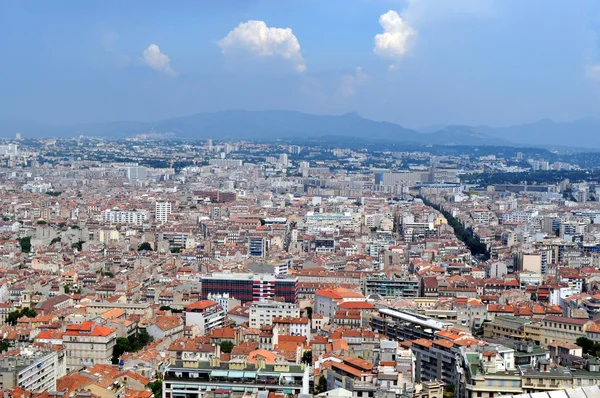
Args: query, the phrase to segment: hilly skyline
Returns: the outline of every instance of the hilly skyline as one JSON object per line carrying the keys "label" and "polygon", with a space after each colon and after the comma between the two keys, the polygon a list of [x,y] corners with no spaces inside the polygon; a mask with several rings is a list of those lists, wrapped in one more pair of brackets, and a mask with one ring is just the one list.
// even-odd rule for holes
{"label": "hilly skyline", "polygon": [[92,136],[112,139],[131,137],[139,134],[150,133],[166,134],[177,139],[239,139],[268,140],[338,136],[358,138],[369,138],[373,140],[422,144],[455,145],[526,146],[544,147],[600,148],[600,120],[593,118],[580,119],[569,122],[557,122],[547,119],[525,124],[501,127],[452,125],[429,128],[421,131],[404,127],[395,123],[367,119],[353,112],[341,115],[318,115],[286,110],[261,111],[228,110],[218,112],[198,113],[188,116],[174,117],[153,122],[127,121],[117,121],[101,123],[85,123],[65,125],[53,125],[36,122],[10,119],[0,119],[0,138],[12,138],[17,131],[30,138]]}

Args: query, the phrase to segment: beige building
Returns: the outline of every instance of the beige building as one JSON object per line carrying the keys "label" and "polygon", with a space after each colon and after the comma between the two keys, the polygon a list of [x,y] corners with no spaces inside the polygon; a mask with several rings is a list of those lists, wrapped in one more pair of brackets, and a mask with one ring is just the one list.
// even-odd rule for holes
{"label": "beige building", "polygon": [[580,337],[586,336],[586,332],[588,328],[593,322],[586,319],[577,319],[558,316],[548,316],[544,318],[540,336],[541,345],[545,346],[555,341],[560,341],[575,344],[576,340]]}
{"label": "beige building", "polygon": [[65,346],[67,358],[67,372],[79,369],[85,366],[92,366],[95,364],[110,364],[114,347],[116,343],[117,334],[115,329],[99,325],[91,321],[87,321],[80,324],[74,324],[66,326],[66,331],[63,337],[63,345]]}

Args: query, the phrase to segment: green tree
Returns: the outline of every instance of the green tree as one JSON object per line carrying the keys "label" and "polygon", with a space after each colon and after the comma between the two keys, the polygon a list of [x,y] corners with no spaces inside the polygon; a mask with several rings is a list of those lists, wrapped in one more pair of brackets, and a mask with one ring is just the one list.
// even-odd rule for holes
{"label": "green tree", "polygon": [[36,311],[33,309],[26,307],[24,307],[21,311],[22,316],[25,316],[30,318],[34,318],[38,315]]}
{"label": "green tree", "polygon": [[2,340],[0,343],[0,352],[8,351],[8,350],[10,347],[9,343],[5,340]]}
{"label": "green tree", "polygon": [[583,354],[594,354],[597,350],[597,346],[596,348],[597,343],[586,337],[582,336],[582,337],[577,338],[576,343],[578,346],[582,347]]}
{"label": "green tree", "polygon": [[312,351],[310,350],[306,351],[304,351],[302,357],[301,362],[307,365],[313,365],[313,358]]}
{"label": "green tree", "polygon": [[151,244],[148,242],[144,242],[138,247],[138,251],[151,251],[153,250]]}
{"label": "green tree", "polygon": [[25,253],[29,253],[31,250],[31,237],[29,236],[24,237],[20,238],[20,243],[21,251]]}
{"label": "green tree", "polygon": [[221,352],[226,353],[231,353],[234,346],[234,343],[228,340],[225,340],[221,342],[220,345]]}
{"label": "green tree", "polygon": [[113,353],[112,362],[114,364],[118,364],[119,360],[119,358],[123,353],[132,351],[131,348],[130,341],[128,338],[124,337],[118,337],[116,341],[116,343],[113,349]]}
{"label": "green tree", "polygon": [[38,220],[36,223],[36,224],[41,225],[45,225],[48,223],[44,220]]}
{"label": "green tree", "polygon": [[157,380],[153,382],[148,383],[150,384],[148,385],[154,395],[155,398],[159,398],[162,397],[162,386],[163,382],[161,380]]}
{"label": "green tree", "polygon": [[80,241],[74,243],[70,246],[74,249],[77,249],[78,251],[82,251],[82,246],[85,242],[80,240]]}
{"label": "green tree", "polygon": [[70,289],[69,285],[65,284],[64,287],[64,292],[65,294],[69,294],[70,293]]}
{"label": "green tree", "polygon": [[306,314],[310,321],[311,320],[312,320],[313,311],[312,306],[311,308],[310,306],[305,308]]}
{"label": "green tree", "polygon": [[327,380],[324,375],[321,375],[318,380],[318,382],[314,389],[314,395],[316,395],[324,392],[327,391]]}
{"label": "green tree", "polygon": [[57,238],[53,238],[50,243],[50,245],[53,245],[54,243],[61,242],[62,238],[61,240],[61,237],[55,237]]}
{"label": "green tree", "polygon": [[454,384],[449,384],[444,387],[444,398],[454,398],[455,396],[455,391],[456,389]]}

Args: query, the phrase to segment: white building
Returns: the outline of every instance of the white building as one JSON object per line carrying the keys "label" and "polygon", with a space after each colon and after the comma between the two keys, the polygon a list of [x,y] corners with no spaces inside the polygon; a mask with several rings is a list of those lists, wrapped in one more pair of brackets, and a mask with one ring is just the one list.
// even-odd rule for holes
{"label": "white building", "polygon": [[48,391],[56,391],[56,379],[66,374],[65,361],[65,351],[47,351],[30,347],[28,348],[21,348],[19,354],[5,356],[0,359],[0,391],[15,387],[19,387],[33,393],[40,393]]}
{"label": "white building", "polygon": [[307,318],[284,318],[274,317],[272,323],[274,328],[277,328],[279,334],[284,335],[305,336],[309,342],[311,338],[311,321]]}
{"label": "white building", "polygon": [[141,225],[145,222],[149,220],[150,216],[148,211],[143,210],[139,211],[135,210],[131,211],[125,211],[118,209],[114,209],[110,210],[104,210],[101,214],[103,222],[108,223],[114,223],[136,225]]}
{"label": "white building", "polygon": [[126,177],[130,180],[145,180],[147,177],[147,168],[142,166],[136,166],[131,166],[126,168]]}
{"label": "white building", "polygon": [[157,222],[164,223],[168,221],[169,214],[170,216],[172,212],[172,207],[170,202],[164,201],[157,201],[155,204],[155,217]]}
{"label": "white building", "polygon": [[197,326],[199,329],[200,335],[206,335],[210,330],[222,327],[225,319],[226,313],[218,302],[210,300],[202,300],[186,306],[185,323],[186,326]]}
{"label": "white building", "polygon": [[296,304],[276,301],[262,301],[260,302],[255,302],[250,306],[249,315],[249,322],[250,328],[260,329],[261,326],[266,325],[272,325],[274,317],[283,318],[298,318],[300,315],[300,309]]}

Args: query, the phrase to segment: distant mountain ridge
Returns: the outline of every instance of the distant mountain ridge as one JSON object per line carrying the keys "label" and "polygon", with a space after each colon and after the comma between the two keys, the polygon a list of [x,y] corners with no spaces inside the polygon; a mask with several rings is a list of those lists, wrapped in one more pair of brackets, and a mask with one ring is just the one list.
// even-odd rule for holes
{"label": "distant mountain ridge", "polygon": [[24,137],[38,138],[47,137],[65,138],[83,135],[110,138],[124,138],[145,133],[170,133],[177,139],[244,139],[265,140],[326,137],[334,136],[420,144],[457,145],[516,145],[539,146],[558,145],[600,148],[600,120],[589,118],[568,122],[554,122],[550,120],[543,120],[533,123],[497,128],[482,126],[468,126],[450,125],[431,132],[421,132],[390,122],[380,122],[364,118],[355,113],[339,115],[318,115],[286,110],[260,111],[228,110],[166,119],[153,122],[119,121],[115,122],[77,124],[66,126],[53,126],[35,122],[6,119],[0,119],[0,137],[14,137],[15,132],[21,132]]}

